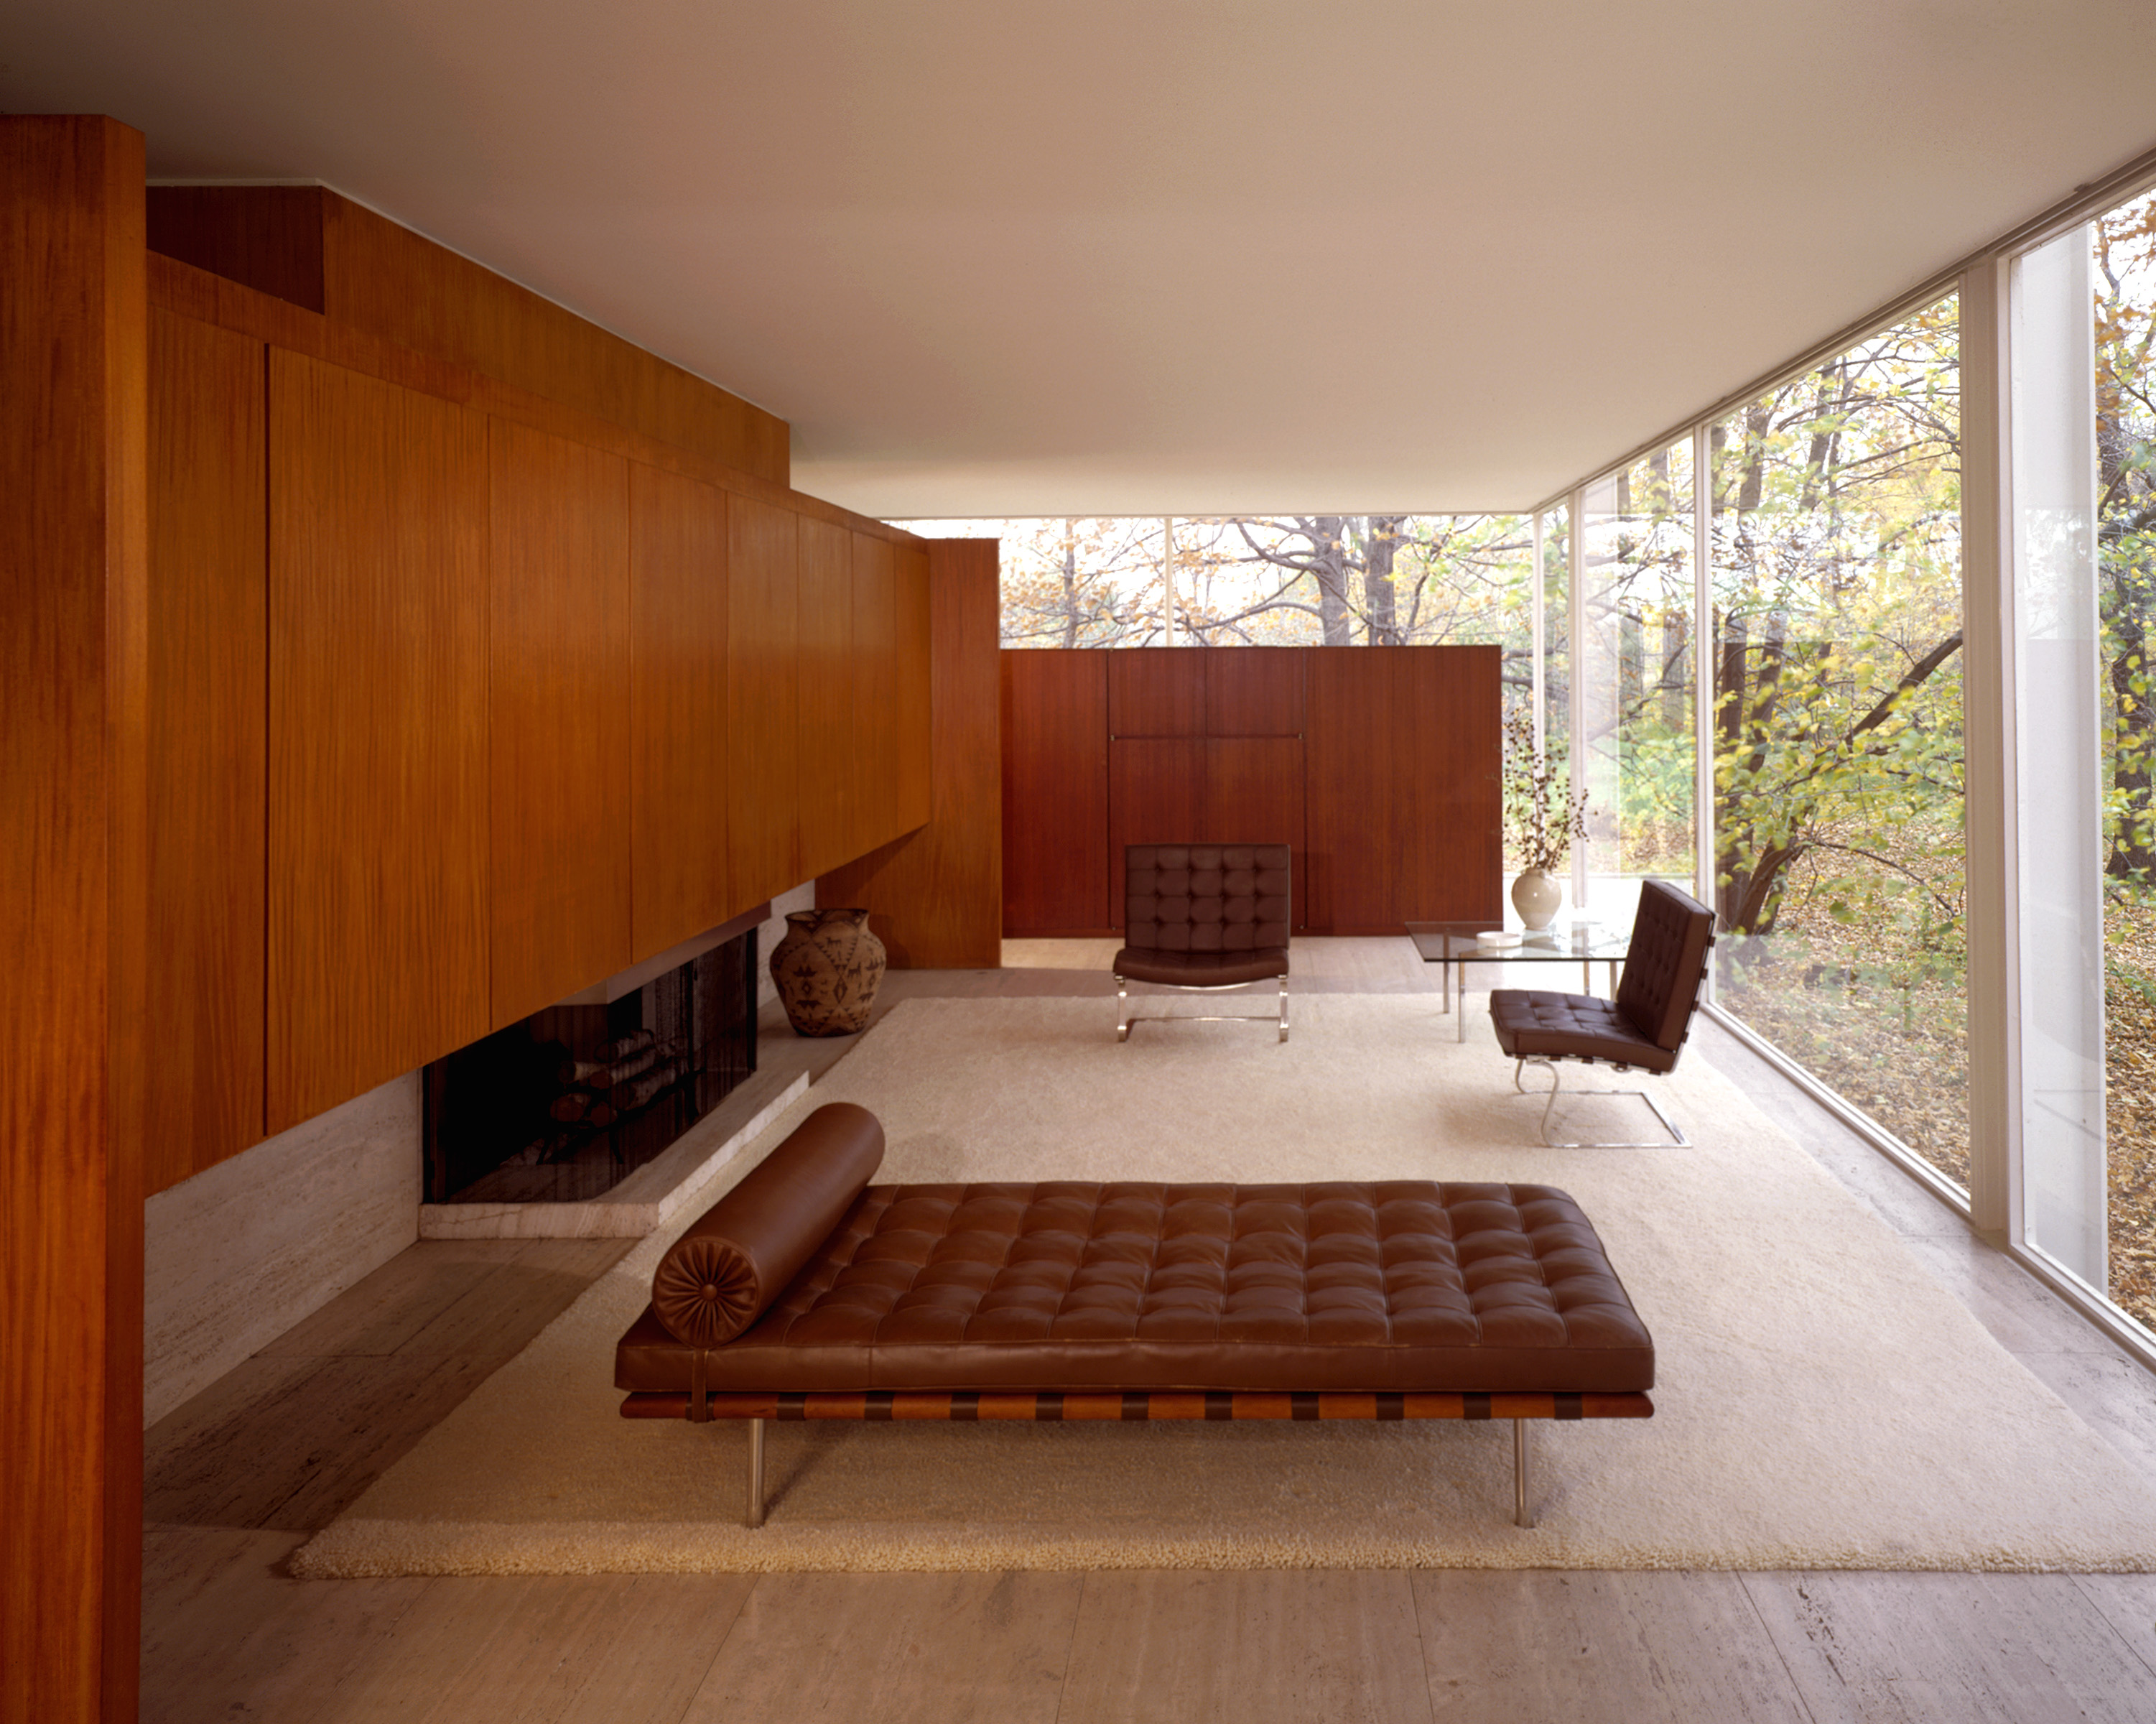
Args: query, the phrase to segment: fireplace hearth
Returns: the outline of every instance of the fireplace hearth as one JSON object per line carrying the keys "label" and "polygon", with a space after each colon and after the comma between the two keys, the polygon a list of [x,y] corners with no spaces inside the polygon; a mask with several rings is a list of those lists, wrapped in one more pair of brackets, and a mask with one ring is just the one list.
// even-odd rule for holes
{"label": "fireplace hearth", "polygon": [[660,1155],[756,1070],[757,932],[754,927],[607,1001],[583,997],[546,1009],[425,1067],[424,1077],[426,1202],[432,1204],[578,1202],[600,1197]]}

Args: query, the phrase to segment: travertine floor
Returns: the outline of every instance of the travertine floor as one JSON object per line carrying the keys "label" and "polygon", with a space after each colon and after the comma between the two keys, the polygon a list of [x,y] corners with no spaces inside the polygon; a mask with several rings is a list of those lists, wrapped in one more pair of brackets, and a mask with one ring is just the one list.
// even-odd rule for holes
{"label": "travertine floor", "polygon": [[[715,1720],[726,1718],[1144,1720],[2143,1719],[2156,1716],[2156,1577],[1494,1572],[531,1577],[294,1582],[284,1559],[615,1259],[620,1242],[434,1242],[414,1247],[152,1428],[147,1441],[144,1719]],[[2156,1472],[2156,1381],[1918,1187],[1727,1037],[1703,1025],[1694,1042],[1883,1216],[1943,1284],[2125,1456]],[[1004,971],[894,973],[885,994],[1112,993],[1104,970],[1034,942],[1014,944]],[[1296,948],[1299,991],[1387,991],[1431,986],[1404,940],[1306,940]],[[768,1052],[818,1069],[847,1044],[791,1044],[781,1023]]]}

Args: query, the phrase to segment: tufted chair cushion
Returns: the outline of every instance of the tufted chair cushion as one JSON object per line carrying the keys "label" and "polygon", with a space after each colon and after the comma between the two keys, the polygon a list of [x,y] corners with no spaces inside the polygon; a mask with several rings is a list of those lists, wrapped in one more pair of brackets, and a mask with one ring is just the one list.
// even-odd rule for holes
{"label": "tufted chair cushion", "polygon": [[[705,1382],[713,1391],[1028,1388],[1628,1392],[1652,1387],[1653,1346],[1585,1217],[1566,1193],[1543,1185],[1404,1181],[1265,1185],[1066,1182],[870,1186],[752,1328],[704,1357]],[[688,1389],[692,1353],[647,1314],[618,1348],[617,1384],[632,1391]]]}
{"label": "tufted chair cushion", "polygon": [[1126,949],[1116,956],[1116,972],[1132,979],[1163,983],[1223,986],[1286,974],[1291,910],[1290,846],[1281,845],[1133,845],[1126,847]]}
{"label": "tufted chair cushion", "polygon": [[1684,1040],[1704,976],[1707,953],[1712,943],[1713,913],[1688,894],[1663,881],[1649,880],[1643,884],[1615,1003],[1627,1022],[1645,1038],[1673,1054]]}

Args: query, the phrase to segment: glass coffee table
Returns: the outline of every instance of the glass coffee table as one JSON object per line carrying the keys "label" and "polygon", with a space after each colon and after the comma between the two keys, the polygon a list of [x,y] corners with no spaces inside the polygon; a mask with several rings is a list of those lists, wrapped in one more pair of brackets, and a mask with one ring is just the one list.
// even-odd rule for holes
{"label": "glass coffee table", "polygon": [[1482,943],[1477,935],[1504,929],[1502,922],[1486,919],[1476,921],[1408,922],[1404,928],[1424,961],[1440,965],[1445,980],[1445,1011],[1453,1011],[1455,965],[1459,994],[1458,1040],[1464,1042],[1467,968],[1470,964],[1579,963],[1584,991],[1593,993],[1592,966],[1599,962],[1609,965],[1609,991],[1614,997],[1618,984],[1618,971],[1627,954],[1630,930],[1598,924],[1557,925],[1542,933],[1525,933],[1517,944],[1498,945]]}

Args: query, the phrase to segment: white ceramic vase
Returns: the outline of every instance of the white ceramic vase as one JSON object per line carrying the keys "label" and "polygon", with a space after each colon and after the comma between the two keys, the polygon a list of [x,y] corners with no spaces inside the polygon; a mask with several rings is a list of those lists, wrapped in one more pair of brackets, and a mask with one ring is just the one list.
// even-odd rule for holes
{"label": "white ceramic vase", "polygon": [[1543,868],[1529,868],[1522,872],[1512,885],[1512,900],[1526,929],[1539,932],[1548,928],[1562,903],[1562,886]]}

